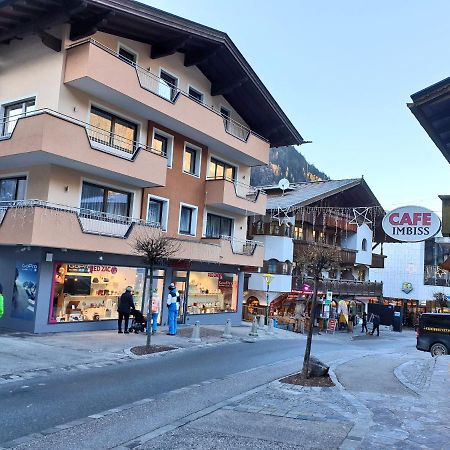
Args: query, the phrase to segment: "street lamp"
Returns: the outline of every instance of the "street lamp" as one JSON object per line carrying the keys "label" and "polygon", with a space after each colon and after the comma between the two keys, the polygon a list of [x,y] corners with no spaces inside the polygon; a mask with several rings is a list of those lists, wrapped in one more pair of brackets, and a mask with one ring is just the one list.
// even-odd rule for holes
{"label": "street lamp", "polygon": [[263,275],[263,276],[266,283],[266,306],[267,304],[266,311],[266,322],[268,326],[269,324],[269,286],[273,278],[273,275],[268,273],[267,273]]}

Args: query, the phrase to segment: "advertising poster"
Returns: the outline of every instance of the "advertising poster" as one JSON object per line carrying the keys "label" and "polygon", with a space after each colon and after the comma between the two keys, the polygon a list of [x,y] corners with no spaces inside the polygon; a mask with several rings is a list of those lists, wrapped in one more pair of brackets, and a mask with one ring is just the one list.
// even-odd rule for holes
{"label": "advertising poster", "polygon": [[39,271],[39,267],[38,263],[23,263],[19,262],[16,264],[15,277],[15,281],[13,289],[12,304],[12,310],[11,317],[24,320],[33,320],[35,315],[35,310],[37,294]]}

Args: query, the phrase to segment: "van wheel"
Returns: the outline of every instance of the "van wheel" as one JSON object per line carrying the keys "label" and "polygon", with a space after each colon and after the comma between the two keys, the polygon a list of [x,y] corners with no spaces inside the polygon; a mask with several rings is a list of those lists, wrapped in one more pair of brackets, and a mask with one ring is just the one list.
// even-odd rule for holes
{"label": "van wheel", "polygon": [[430,351],[432,356],[434,357],[448,354],[448,350],[444,344],[440,343],[436,343],[432,345]]}

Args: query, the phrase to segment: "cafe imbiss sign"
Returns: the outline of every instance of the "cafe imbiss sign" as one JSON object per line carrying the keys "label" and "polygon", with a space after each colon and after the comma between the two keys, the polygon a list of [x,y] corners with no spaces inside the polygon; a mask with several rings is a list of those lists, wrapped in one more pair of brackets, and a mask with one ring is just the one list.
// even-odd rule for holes
{"label": "cafe imbiss sign", "polygon": [[441,225],[440,218],[433,212],[425,208],[417,206],[405,206],[393,210],[383,218],[382,225],[384,232],[391,237],[399,241],[406,242],[416,242],[423,241],[433,236],[439,232]]}

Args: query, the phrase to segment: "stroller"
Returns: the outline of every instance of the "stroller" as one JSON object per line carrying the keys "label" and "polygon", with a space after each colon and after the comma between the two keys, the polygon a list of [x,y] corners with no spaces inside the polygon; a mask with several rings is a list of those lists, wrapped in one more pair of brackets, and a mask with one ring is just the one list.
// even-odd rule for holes
{"label": "stroller", "polygon": [[146,318],[139,310],[133,309],[132,308],[131,313],[133,317],[131,324],[128,331],[130,332],[134,332],[137,334],[140,332],[145,332],[146,328]]}

